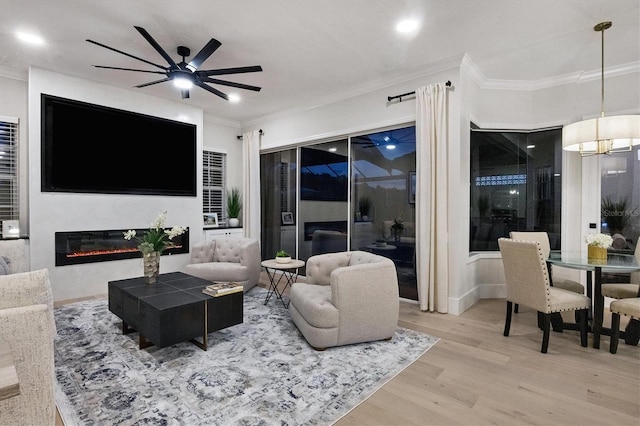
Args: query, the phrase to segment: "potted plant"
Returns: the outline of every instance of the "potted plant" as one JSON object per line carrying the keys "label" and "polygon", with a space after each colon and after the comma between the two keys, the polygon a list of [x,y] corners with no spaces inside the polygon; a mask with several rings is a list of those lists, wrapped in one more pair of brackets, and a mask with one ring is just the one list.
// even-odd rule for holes
{"label": "potted plant", "polygon": [[291,257],[289,253],[284,250],[279,250],[276,254],[276,255],[275,259],[277,263],[287,263],[291,262]]}
{"label": "potted plant", "polygon": [[141,237],[138,237],[135,230],[129,230],[123,233],[125,240],[135,239],[139,243],[138,250],[142,253],[143,261],[143,271],[145,283],[150,284],[154,284],[159,274],[159,263],[161,254],[164,250],[175,246],[171,240],[175,237],[184,233],[187,228],[180,226],[175,226],[169,230],[165,230],[167,212],[165,211],[158,216],[150,226],[149,230]]}
{"label": "potted plant", "polygon": [[401,217],[395,217],[391,225],[391,229],[394,239],[394,241],[397,245],[400,241],[400,239],[403,229],[404,229],[403,220]]}
{"label": "potted plant", "polygon": [[361,220],[366,221],[369,219],[368,216],[371,206],[371,200],[368,196],[364,196],[359,199],[359,203],[358,203]]}
{"label": "potted plant", "polygon": [[608,228],[611,234],[621,233],[622,234],[624,230],[629,224],[631,220],[631,214],[636,210],[630,208],[628,204],[628,199],[625,197],[616,202],[607,196],[601,203],[601,215],[607,223]]}
{"label": "potted plant", "polygon": [[239,188],[234,187],[229,191],[227,193],[227,214],[229,219],[227,224],[231,227],[235,227],[239,226],[239,218],[240,212],[242,208],[242,198],[241,193]]}
{"label": "potted plant", "polygon": [[477,205],[480,217],[482,218],[485,217],[486,212],[489,208],[489,197],[486,195],[479,195],[477,199]]}

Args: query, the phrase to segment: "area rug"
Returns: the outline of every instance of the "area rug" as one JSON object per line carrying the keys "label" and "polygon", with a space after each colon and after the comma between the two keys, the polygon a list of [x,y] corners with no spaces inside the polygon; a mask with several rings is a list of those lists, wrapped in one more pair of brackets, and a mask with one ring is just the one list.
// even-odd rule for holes
{"label": "area rug", "polygon": [[165,348],[151,347],[139,350],[137,333],[121,335],[121,320],[110,312],[106,300],[95,300],[66,305],[54,310],[58,334],[55,341],[56,401],[65,425],[276,425],[331,424],[343,416],[417,359],[437,342],[438,338],[399,327],[391,340],[340,347],[317,351],[309,347],[280,301],[271,299],[265,306],[266,289],[255,287],[244,295],[244,323],[208,335],[209,350],[205,352],[188,341]]}

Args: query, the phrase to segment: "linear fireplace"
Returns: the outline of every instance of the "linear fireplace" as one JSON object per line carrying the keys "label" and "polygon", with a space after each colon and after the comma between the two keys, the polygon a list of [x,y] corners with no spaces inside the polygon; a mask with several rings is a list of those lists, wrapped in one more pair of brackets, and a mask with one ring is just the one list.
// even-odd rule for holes
{"label": "linear fireplace", "polygon": [[[101,230],[97,231],[55,232],[55,265],[60,266],[118,260],[142,257],[137,247],[138,242],[133,239],[128,241],[124,239],[123,234],[128,230]],[[163,254],[172,254],[189,253],[189,229],[187,228],[184,234],[174,237],[173,242],[175,247],[166,249]],[[135,229],[138,235],[145,233],[149,229]]]}

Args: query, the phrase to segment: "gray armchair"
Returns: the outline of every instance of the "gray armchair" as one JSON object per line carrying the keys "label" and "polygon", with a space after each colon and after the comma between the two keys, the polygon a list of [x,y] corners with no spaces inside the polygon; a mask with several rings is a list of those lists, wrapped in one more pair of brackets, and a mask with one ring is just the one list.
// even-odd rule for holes
{"label": "gray armchair", "polygon": [[199,242],[192,247],[191,256],[191,263],[183,267],[183,272],[210,281],[224,281],[242,283],[245,292],[255,286],[259,280],[261,268],[261,257],[259,244],[256,239],[248,238],[230,238],[228,239],[216,239]]}
{"label": "gray armchair", "polygon": [[395,265],[390,259],[363,251],[318,254],[309,258],[306,265],[306,283],[295,282],[291,288],[289,309],[292,319],[309,344],[318,351],[330,347],[392,338],[397,326],[399,311],[398,283]]}

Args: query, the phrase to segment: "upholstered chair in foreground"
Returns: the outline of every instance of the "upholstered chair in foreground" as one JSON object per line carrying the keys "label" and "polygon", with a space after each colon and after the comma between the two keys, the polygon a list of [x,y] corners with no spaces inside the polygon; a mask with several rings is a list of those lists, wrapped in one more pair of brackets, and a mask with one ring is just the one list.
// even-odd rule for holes
{"label": "upholstered chair in foreground", "polygon": [[362,251],[319,254],[308,258],[306,266],[306,283],[295,282],[290,291],[290,303],[289,308],[292,319],[309,344],[319,351],[329,347],[393,338],[397,326],[399,311],[399,299],[397,275],[394,263],[389,258]]}
{"label": "upholstered chair in foreground", "polygon": [[252,238],[225,238],[204,241],[194,244],[191,251],[191,263],[182,268],[184,273],[210,281],[236,282],[242,284],[245,292],[255,286],[259,280],[261,268],[261,257],[259,244],[257,240]]}
{"label": "upholstered chair in foreground", "polygon": [[0,401],[0,425],[55,425],[54,368],[54,348],[55,328],[51,287],[47,269],[35,271],[0,276],[0,342],[10,347],[19,382],[19,395]]}
{"label": "upholstered chair in foreground", "polygon": [[610,351],[613,355],[617,352],[618,342],[619,341],[620,315],[629,316],[631,321],[636,321],[640,320],[640,297],[635,298],[627,298],[616,300],[611,302],[610,307],[612,314],[611,328]]}
{"label": "upholstered chair in foreground", "polygon": [[544,254],[538,242],[523,241],[501,238],[497,241],[500,248],[506,281],[507,305],[504,336],[509,336],[512,312],[512,304],[515,303],[535,309],[542,318],[543,338],[541,352],[547,353],[549,339],[551,314],[564,311],[578,311],[581,342],[582,347],[587,347],[587,311],[592,303],[588,297],[563,289],[550,286],[548,271]]}

